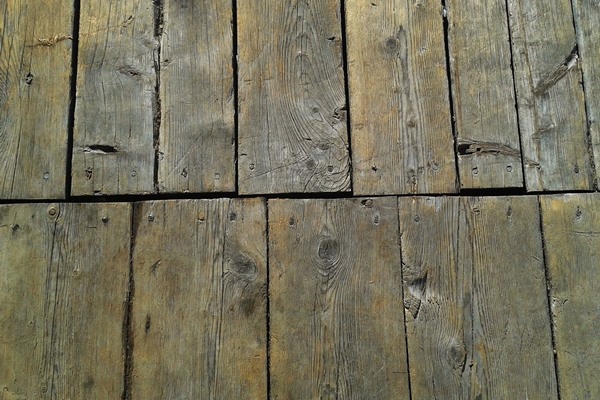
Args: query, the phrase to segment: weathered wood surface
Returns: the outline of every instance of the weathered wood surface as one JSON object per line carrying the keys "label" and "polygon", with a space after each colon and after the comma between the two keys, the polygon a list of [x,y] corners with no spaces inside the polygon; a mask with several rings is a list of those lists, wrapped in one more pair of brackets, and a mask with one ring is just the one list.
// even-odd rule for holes
{"label": "weathered wood surface", "polygon": [[600,351],[600,297],[598,289],[598,283],[600,279],[600,210],[600,197],[595,194],[571,194],[558,196],[541,197],[544,235],[557,357],[558,377],[562,399],[593,399],[600,398],[600,387],[598,380],[600,369],[598,362]]}
{"label": "weathered wood surface", "polygon": [[59,205],[29,204],[29,205],[0,205],[0,361],[0,399],[116,399],[121,397],[123,382],[122,328],[127,294],[129,262],[130,208],[128,204]]}
{"label": "weathered wood surface", "polygon": [[28,199],[37,198],[56,199],[65,197],[67,137],[71,67],[73,4],[72,0],[57,0],[53,2],[33,2],[22,0],[3,0],[0,4],[0,91],[0,199]]}
{"label": "weathered wood surface", "polygon": [[[600,31],[598,28],[600,25],[600,0],[572,0],[579,53],[582,67],[589,132],[596,170],[600,167],[600,63],[597,61],[600,60]],[[596,175],[596,179],[599,179],[600,175]]]}
{"label": "weathered wood surface", "polygon": [[581,70],[576,49],[576,41],[570,0],[547,1],[543,0],[508,0],[509,22],[512,35],[513,58],[526,186],[528,191],[557,190],[582,190],[592,188],[594,178],[587,143],[584,98],[581,83]]}
{"label": "weathered wood surface", "polygon": [[161,39],[160,82],[161,116],[158,161],[158,190],[166,192],[235,192],[235,148],[233,62],[232,2],[220,0],[185,1],[165,0]]}
{"label": "weathered wood surface", "polygon": [[350,398],[408,398],[408,386],[401,285],[396,198],[371,199],[301,200],[269,200],[269,231],[271,359],[271,395],[274,399],[305,398],[345,399]]}
{"label": "weathered wood surface", "polygon": [[207,398],[214,399],[266,399],[266,339],[266,216],[264,200],[259,199],[192,200],[143,203],[134,210],[134,244],[133,263],[135,286],[132,323],[134,349],[132,398],[145,399]]}
{"label": "weathered wood surface", "polygon": [[486,188],[523,187],[523,177],[515,97],[511,64],[511,53],[506,6],[505,2],[493,0],[476,1],[447,0],[447,9],[449,24],[449,48],[450,52],[452,89],[456,121],[457,153],[461,188]]}
{"label": "weathered wood surface", "polygon": [[77,73],[77,88],[73,144],[72,175],[72,195],[147,193],[154,191],[154,169],[155,155],[153,133],[153,115],[156,81],[155,62],[157,42],[154,36],[154,7],[152,1],[127,0],[123,1],[85,1],[81,2],[79,45]]}
{"label": "weathered wood surface", "polygon": [[238,156],[239,192],[245,194],[297,192],[327,192],[346,191],[350,189],[350,172],[342,50],[340,1],[307,1],[276,2],[268,0],[238,2],[237,18],[239,65],[239,131]]}
{"label": "weathered wood surface", "polygon": [[404,290],[408,346],[413,398],[449,399],[476,398],[502,399],[515,398],[543,399],[557,398],[549,315],[547,304],[541,235],[536,197],[497,198],[402,198],[399,203],[400,213]]}
{"label": "weathered wood surface", "polygon": [[350,95],[350,118],[352,130],[353,184],[355,194],[451,193],[456,191],[456,174],[444,48],[444,34],[440,3],[403,0],[363,1],[352,0],[346,2],[349,91]]}

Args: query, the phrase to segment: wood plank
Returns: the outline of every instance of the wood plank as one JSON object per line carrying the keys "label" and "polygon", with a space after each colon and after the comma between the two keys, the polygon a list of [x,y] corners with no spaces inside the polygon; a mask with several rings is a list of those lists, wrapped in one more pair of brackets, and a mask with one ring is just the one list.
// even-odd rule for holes
{"label": "wood plank", "polygon": [[600,272],[598,268],[600,264],[600,198],[597,194],[571,194],[556,196],[541,196],[544,235],[557,357],[557,366],[561,399],[592,399],[600,397],[600,388],[597,377],[600,372],[598,357],[600,353],[600,339],[598,335],[600,328],[600,300],[597,283],[600,279]]}
{"label": "wood plank", "polygon": [[72,195],[110,194],[132,194],[153,192],[155,152],[153,141],[153,114],[156,81],[155,64],[157,42],[154,36],[154,2],[142,0],[125,0],[120,2],[106,1],[85,1],[81,3],[77,82],[72,171]]}
{"label": "wood plank", "polygon": [[5,399],[115,399],[121,397],[123,390],[123,363],[122,330],[128,285],[130,222],[130,206],[126,204],[29,204],[0,206],[0,319],[0,398]]}
{"label": "wood plank", "polygon": [[0,89],[0,176],[0,199],[31,199],[35,198],[56,199],[65,197],[67,138],[71,68],[73,5],[72,0],[58,0],[51,2],[31,2],[19,0],[5,0],[0,3]]}
{"label": "wood plank", "polygon": [[492,188],[523,187],[523,178],[515,96],[514,90],[506,6],[505,2],[496,0],[470,1],[448,0],[447,7],[449,26],[449,42],[452,88],[456,121],[457,148],[460,183],[460,188]]}
{"label": "wood plank", "polygon": [[237,14],[239,65],[239,134],[238,155],[239,192],[245,194],[299,192],[327,192],[348,191],[350,187],[350,172],[342,50],[340,1],[310,1],[275,2],[268,0],[238,2]]}
{"label": "wood plank", "polygon": [[395,198],[371,199],[303,200],[269,200],[270,323],[271,331],[271,394],[273,398],[318,398],[337,399],[360,398],[409,398],[402,305],[397,208]]}
{"label": "wood plank", "polygon": [[235,192],[235,138],[234,113],[232,7],[232,1],[187,1],[165,0],[164,6],[163,30],[161,40],[160,92],[161,102],[161,125],[159,155],[158,190],[168,192]]}
{"label": "wood plank", "polygon": [[191,200],[142,203],[135,212],[136,229],[133,261],[134,265],[135,293],[133,308],[133,398],[146,399],[182,398],[241,399],[267,398],[266,359],[266,215],[264,199],[247,199]]}
{"label": "wood plank", "polygon": [[351,127],[353,159],[354,194],[452,193],[456,191],[456,174],[444,48],[444,34],[440,3],[403,0],[364,1],[352,0],[346,2],[346,13]]}
{"label": "wood plank", "polygon": [[581,85],[581,69],[576,50],[576,41],[570,0],[559,0],[550,2],[543,0],[508,0],[509,22],[512,38],[512,49],[526,185],[528,191],[558,190],[583,190],[592,188],[594,178],[588,151],[583,91]]}
{"label": "wood plank", "polygon": [[[581,57],[581,64],[583,75],[583,82],[585,90],[585,99],[587,112],[588,126],[594,160],[597,173],[600,166],[600,64],[596,61],[600,59],[600,46],[597,45],[600,41],[600,32],[597,27],[600,26],[600,0],[572,0],[579,53]],[[596,175],[596,179],[600,179],[600,175]]]}
{"label": "wood plank", "polygon": [[468,398],[517,398],[544,399],[557,398],[549,315],[547,304],[541,235],[536,197],[490,197],[486,198],[400,198],[400,211],[404,290],[406,312],[408,349],[411,366],[411,383],[413,398],[457,399]]}

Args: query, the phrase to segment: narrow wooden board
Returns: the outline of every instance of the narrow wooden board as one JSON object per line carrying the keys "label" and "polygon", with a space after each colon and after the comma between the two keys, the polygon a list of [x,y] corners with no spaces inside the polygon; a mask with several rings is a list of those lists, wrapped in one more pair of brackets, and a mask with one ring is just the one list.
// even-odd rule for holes
{"label": "narrow wooden board", "polygon": [[400,211],[404,290],[408,347],[413,398],[457,399],[468,398],[518,398],[541,399],[556,398],[556,384],[548,307],[547,302],[539,217],[536,197],[484,198],[400,198]]}
{"label": "narrow wooden board", "polygon": [[305,398],[341,399],[356,398],[405,399],[409,397],[402,303],[397,208],[395,197],[371,199],[303,200],[269,200],[269,231],[271,359],[271,395],[274,399]]}
{"label": "narrow wooden board", "polygon": [[154,8],[152,0],[126,0],[118,2],[106,1],[85,1],[81,2],[77,82],[72,171],[72,195],[113,194],[135,194],[154,192],[154,171],[155,153],[153,141],[153,114],[156,82],[155,63],[157,44],[154,34]]}
{"label": "narrow wooden board", "polygon": [[58,0],[51,2],[35,2],[20,0],[5,0],[0,3],[0,89],[0,172],[0,199],[31,199],[35,198],[56,199],[65,198],[66,164],[71,66],[73,11],[73,0]]}
{"label": "narrow wooden board", "polygon": [[557,366],[561,399],[591,399],[600,398],[600,388],[598,384],[600,344],[600,297],[597,286],[600,276],[600,253],[600,197],[596,194],[571,194],[559,196],[540,196],[542,209],[544,238],[546,253],[557,356]]}
{"label": "narrow wooden board", "polygon": [[547,1],[543,0],[508,0],[509,21],[512,38],[512,49],[526,185],[528,191],[561,190],[583,190],[592,188],[594,176],[588,151],[583,90],[580,83],[582,79],[580,65],[576,51],[576,41],[570,0]]}
{"label": "narrow wooden board", "polygon": [[263,198],[230,200],[192,200],[143,203],[135,211],[134,266],[135,294],[133,308],[133,398],[146,399],[206,398],[217,399],[259,399],[267,397],[266,358],[266,212]]}
{"label": "narrow wooden board", "polygon": [[461,188],[492,188],[523,187],[523,177],[515,95],[514,90],[506,4],[502,1],[491,0],[475,1],[447,0],[447,8],[449,27],[449,42],[452,89],[456,122],[458,162]]}
{"label": "narrow wooden board", "polygon": [[[579,52],[583,74],[583,79],[588,122],[588,126],[596,173],[600,167],[600,65],[597,60],[600,60],[600,31],[598,28],[600,25],[600,0],[572,0],[574,17]],[[600,179],[600,175],[596,175],[596,179]]]}
{"label": "narrow wooden board", "polygon": [[123,362],[122,331],[128,286],[130,223],[130,206],[126,204],[29,204],[29,205],[0,205],[0,360],[0,399],[120,399],[123,391]]}
{"label": "narrow wooden board", "polygon": [[239,192],[245,194],[298,192],[336,192],[350,190],[350,162],[348,144],[342,51],[340,0],[307,2],[303,1],[281,2],[259,0],[238,2],[237,18],[239,63],[239,133],[238,156]]}
{"label": "narrow wooden board", "polygon": [[168,192],[235,192],[235,148],[233,62],[232,1],[185,1],[165,0],[164,7],[163,29],[161,37],[160,95],[161,99],[161,118],[158,161],[158,190]]}
{"label": "narrow wooden board", "polygon": [[351,132],[353,159],[353,185],[355,194],[456,193],[457,183],[444,49],[444,34],[440,3],[404,0],[351,1],[346,1],[346,12]]}

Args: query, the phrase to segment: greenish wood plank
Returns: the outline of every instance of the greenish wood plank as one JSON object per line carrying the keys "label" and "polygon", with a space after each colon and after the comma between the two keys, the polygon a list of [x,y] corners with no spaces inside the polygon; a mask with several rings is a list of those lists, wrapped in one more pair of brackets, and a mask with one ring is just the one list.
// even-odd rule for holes
{"label": "greenish wood plank", "polygon": [[396,198],[371,199],[301,200],[269,200],[269,283],[271,343],[270,363],[271,395],[273,399],[290,399],[409,398],[401,286],[397,207]]}
{"label": "greenish wood plank", "polygon": [[122,343],[122,330],[128,286],[130,223],[130,206],[126,204],[28,204],[28,205],[0,205],[0,348],[0,399],[116,399],[122,396],[124,363]]}
{"label": "greenish wood plank", "polygon": [[264,199],[229,199],[164,201],[141,203],[135,210],[133,263],[135,287],[132,321],[133,347],[132,398],[147,399],[209,398],[214,399],[263,399],[267,397],[266,328],[266,215]]}

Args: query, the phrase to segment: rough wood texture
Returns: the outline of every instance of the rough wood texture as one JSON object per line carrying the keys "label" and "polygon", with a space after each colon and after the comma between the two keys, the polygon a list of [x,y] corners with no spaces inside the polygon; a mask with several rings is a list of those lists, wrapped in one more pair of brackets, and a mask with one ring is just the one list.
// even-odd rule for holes
{"label": "rough wood texture", "polygon": [[340,2],[323,0],[311,1],[295,0],[290,2],[260,0],[238,2],[239,100],[239,191],[244,194],[298,192],[327,192],[346,191],[350,189],[350,164],[347,133],[340,14]]}
{"label": "rough wood texture", "polygon": [[400,200],[400,211],[403,265],[404,295],[413,398],[450,399],[474,398],[500,399],[519,398],[540,399],[557,398],[549,315],[547,305],[542,248],[536,197],[509,198],[406,198]]}
{"label": "rough wood texture", "polygon": [[365,1],[352,0],[346,2],[349,89],[350,95],[350,115],[352,131],[353,168],[354,194],[450,193],[456,191],[456,174],[444,51],[443,24],[439,2],[399,0]]}
{"label": "rough wood texture", "polygon": [[264,200],[260,199],[191,200],[143,203],[135,211],[134,265],[135,293],[133,309],[133,398],[144,399],[208,398],[213,399],[266,399],[266,216]]}
{"label": "rough wood texture", "polygon": [[65,194],[68,113],[71,67],[73,5],[72,0],[63,0],[36,2],[21,0],[3,0],[0,4],[0,94],[0,199],[64,198]]}
{"label": "rough wood texture", "polygon": [[558,377],[562,399],[593,399],[600,398],[600,386],[597,381],[600,370],[598,359],[600,352],[600,339],[597,334],[600,330],[600,296],[597,288],[600,277],[600,253],[600,197],[595,194],[572,194],[540,198],[542,209],[544,235],[556,346]]}
{"label": "rough wood texture", "polygon": [[526,185],[527,191],[590,189],[594,178],[588,150],[583,92],[580,82],[582,78],[578,59],[570,0],[547,1],[543,0],[508,0],[509,18],[512,40],[513,57]]}
{"label": "rough wood texture", "polygon": [[134,194],[154,191],[154,171],[155,153],[153,141],[153,113],[156,80],[155,67],[155,54],[157,47],[154,35],[154,8],[152,0],[126,0],[122,1],[81,1],[77,84],[72,171],[72,195],[108,194]]}
{"label": "rough wood texture", "polygon": [[269,200],[270,321],[271,331],[271,396],[276,399],[301,399],[408,398],[408,386],[402,303],[396,198],[372,199],[304,200]]}
{"label": "rough wood texture", "polygon": [[523,179],[515,97],[511,67],[511,53],[505,1],[493,0],[448,0],[449,40],[452,88],[455,112],[460,188],[484,188],[523,187]]}
{"label": "rough wood texture", "polygon": [[[597,62],[600,60],[600,31],[598,28],[600,25],[600,0],[572,0],[573,7],[578,46],[582,67],[589,132],[596,170],[600,167],[600,63]],[[596,179],[600,178],[597,174]]]}
{"label": "rough wood texture", "polygon": [[30,205],[0,205],[0,357],[0,399],[120,399],[123,389],[122,328],[128,284],[130,221],[130,206],[126,204],[60,205],[30,204]]}
{"label": "rough wood texture", "polygon": [[158,190],[170,192],[235,192],[235,150],[233,64],[232,2],[221,0],[183,1],[165,0],[161,52],[160,86],[161,106],[161,127],[159,149]]}

